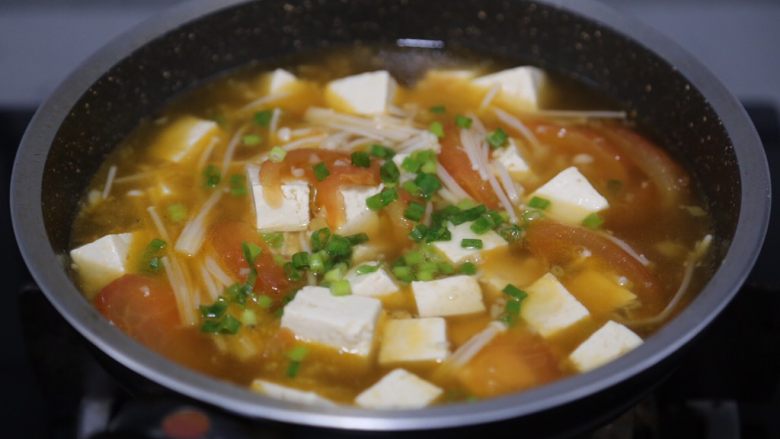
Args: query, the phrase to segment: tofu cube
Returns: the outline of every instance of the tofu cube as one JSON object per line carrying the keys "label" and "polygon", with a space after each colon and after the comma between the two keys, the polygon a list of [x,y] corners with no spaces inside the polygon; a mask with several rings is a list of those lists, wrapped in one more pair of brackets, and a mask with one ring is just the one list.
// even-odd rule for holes
{"label": "tofu cube", "polygon": [[[445,255],[451,262],[456,263],[469,259],[477,259],[481,252],[495,249],[501,247],[506,246],[507,242],[499,235],[492,230],[480,235],[470,230],[471,222],[467,222],[458,225],[448,224],[448,229],[452,238],[448,241],[434,241],[433,246]],[[482,249],[466,248],[462,247],[462,239],[478,239],[482,241]]]}
{"label": "tofu cube", "polygon": [[539,108],[541,90],[547,78],[543,70],[530,66],[521,66],[478,77],[472,81],[474,84],[483,88],[490,88],[499,85],[501,94],[497,97],[515,107]]}
{"label": "tofu cube", "polygon": [[570,354],[569,359],[576,369],[581,372],[589,371],[617,358],[632,350],[642,344],[642,339],[628,328],[620,324],[613,321],[609,321],[595,332],[586,340],[581,344]]}
{"label": "tofu cube", "polygon": [[557,279],[554,275],[547,273],[524,290],[529,294],[527,298],[523,301],[521,309],[521,316],[528,324],[532,328],[544,337],[549,337],[579,322],[589,316],[589,312]]}
{"label": "tofu cube", "polygon": [[263,91],[267,94],[276,94],[284,92],[292,84],[297,82],[297,77],[285,69],[278,68],[263,75],[262,82]]}
{"label": "tofu cube", "polygon": [[269,397],[293,403],[317,406],[326,407],[337,406],[334,402],[323,397],[314,392],[301,390],[277,384],[261,379],[256,379],[251,384],[251,389],[256,392],[260,393]]}
{"label": "tofu cube", "polygon": [[264,195],[264,189],[259,180],[259,167],[249,165],[247,169],[248,180],[251,184],[256,221],[256,228],[264,232],[281,231],[285,232],[302,231],[307,230],[310,220],[309,202],[310,190],[308,183],[304,182],[292,182],[282,184],[282,200],[280,206],[273,206],[269,204]]}
{"label": "tofu cube", "polygon": [[384,113],[388,104],[392,102],[397,85],[395,81],[387,71],[374,71],[346,77],[332,81],[327,86],[325,92],[325,98],[328,105],[332,108],[342,111],[365,115],[374,115]]}
{"label": "tofu cube", "polygon": [[308,286],[298,291],[293,300],[285,306],[281,322],[281,327],[289,329],[301,340],[325,345],[346,353],[367,357],[372,350],[376,327],[382,308],[381,302],[377,299],[352,295],[346,296],[333,296],[328,288]]}
{"label": "tofu cube", "polygon": [[[375,271],[370,273],[360,274],[353,270],[347,274],[346,279],[351,285],[352,294],[363,296],[378,297],[394,293],[400,290],[392,278],[384,269],[379,268]],[[378,262],[367,262],[359,265],[370,265],[375,266],[379,264]]]}
{"label": "tofu cube", "polygon": [[412,281],[412,289],[418,309],[418,314],[422,317],[450,316],[476,313],[485,311],[481,290],[477,281],[473,276],[459,275],[431,281]]}
{"label": "tofu cube", "polygon": [[385,325],[379,357],[380,365],[409,362],[439,362],[444,360],[449,354],[446,326],[446,321],[438,316],[433,318],[404,319],[389,320]]}
{"label": "tofu cube", "polygon": [[92,242],[71,250],[70,255],[85,291],[89,294],[96,292],[111,282],[127,273],[129,265],[128,258],[133,239],[134,233],[123,233],[106,235]]}
{"label": "tofu cube", "polygon": [[493,151],[492,156],[494,160],[504,166],[510,174],[521,175],[527,174],[530,170],[530,168],[520,154],[516,144],[511,140],[506,148],[499,148]]}
{"label": "tofu cube", "polygon": [[341,195],[344,203],[344,223],[338,227],[338,232],[342,234],[353,234],[365,231],[377,226],[378,217],[376,213],[367,207],[366,202],[367,198],[381,192],[383,185],[377,186],[359,186],[347,187],[340,190]]}
{"label": "tofu cube", "polygon": [[425,407],[434,401],[443,393],[442,389],[403,369],[395,369],[386,375],[372,386],[357,396],[355,402],[359,407],[374,409],[413,409]]}
{"label": "tofu cube", "polygon": [[558,174],[535,191],[530,197],[536,196],[549,200],[550,204],[545,213],[550,217],[561,222],[576,225],[580,224],[589,215],[603,210],[609,207],[608,201],[596,191],[586,178],[579,171],[576,167],[569,167]]}
{"label": "tofu cube", "polygon": [[211,142],[220,131],[217,122],[201,119],[191,116],[182,116],[171,123],[153,142],[149,149],[150,155],[155,158],[177,163],[183,162],[196,157],[203,148]]}

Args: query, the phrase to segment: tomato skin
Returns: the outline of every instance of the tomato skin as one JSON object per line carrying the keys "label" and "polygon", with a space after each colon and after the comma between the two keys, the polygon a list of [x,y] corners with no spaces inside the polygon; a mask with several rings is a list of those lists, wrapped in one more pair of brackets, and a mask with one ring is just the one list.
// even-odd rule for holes
{"label": "tomato skin", "polygon": [[242,281],[246,280],[248,272],[248,265],[244,257],[242,246],[244,242],[253,243],[259,246],[263,251],[255,258],[255,266],[258,275],[254,290],[280,300],[292,285],[285,274],[283,268],[276,263],[271,252],[254,227],[245,222],[235,221],[216,223],[208,230],[208,243],[220,258],[223,264],[234,276]]}
{"label": "tomato skin", "polygon": [[477,201],[484,204],[490,208],[495,209],[499,207],[500,203],[495,193],[489,183],[481,178],[478,172],[471,167],[471,162],[461,144],[459,134],[459,130],[451,125],[445,126],[445,135],[441,140],[441,150],[438,156],[439,163],[467,193]]}

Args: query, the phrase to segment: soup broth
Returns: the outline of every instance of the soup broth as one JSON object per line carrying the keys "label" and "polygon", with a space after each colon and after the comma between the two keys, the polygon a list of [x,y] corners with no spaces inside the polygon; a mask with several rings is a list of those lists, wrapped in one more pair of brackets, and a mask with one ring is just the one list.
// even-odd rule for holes
{"label": "soup broth", "polygon": [[340,51],[290,61],[281,69],[256,65],[214,80],[172,101],[160,114],[143,121],[107,159],[89,187],[72,230],[72,267],[85,296],[115,325],[151,349],[183,365],[273,397],[309,404],[354,404],[368,408],[408,408],[491,397],[524,390],[573,374],[587,372],[635,348],[690,300],[711,271],[701,263],[712,237],[709,216],[686,171],[632,126],[623,113],[589,91],[540,70],[458,54],[372,48]]}

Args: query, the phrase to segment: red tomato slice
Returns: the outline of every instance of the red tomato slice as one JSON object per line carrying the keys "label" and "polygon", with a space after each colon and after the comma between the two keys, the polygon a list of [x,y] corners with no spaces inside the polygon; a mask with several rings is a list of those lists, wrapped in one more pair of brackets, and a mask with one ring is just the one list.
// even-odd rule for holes
{"label": "red tomato slice", "polygon": [[454,126],[447,126],[445,129],[445,136],[441,140],[441,151],[438,156],[438,161],[460,186],[472,197],[477,201],[484,204],[490,208],[495,209],[499,207],[500,203],[495,193],[489,183],[481,179],[478,172],[471,168],[471,162],[468,157],[460,142],[458,131]]}
{"label": "red tomato slice", "polygon": [[259,246],[263,251],[255,258],[255,266],[258,275],[255,287],[255,291],[270,295],[274,298],[281,299],[283,295],[287,293],[291,286],[282,268],[276,263],[270,250],[260,237],[259,233],[249,224],[237,221],[217,223],[210,228],[208,235],[208,242],[221,259],[224,266],[228,268],[240,281],[245,281],[248,274],[248,266],[243,254],[242,243],[253,243]]}

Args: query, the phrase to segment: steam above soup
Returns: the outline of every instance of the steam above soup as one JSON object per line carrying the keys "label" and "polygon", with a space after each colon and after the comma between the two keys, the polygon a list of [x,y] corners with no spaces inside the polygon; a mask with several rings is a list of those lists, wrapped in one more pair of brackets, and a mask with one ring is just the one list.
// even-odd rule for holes
{"label": "steam above soup", "polygon": [[214,81],[172,103],[157,119],[143,122],[109,158],[94,180],[73,228],[71,260],[82,291],[108,320],[146,346],[179,363],[279,399],[316,405],[353,404],[367,408],[414,408],[507,394],[594,369],[632,350],[690,299],[707,275],[697,267],[711,242],[709,219],[684,170],[662,150],[632,129],[622,112],[603,111],[591,100],[591,110],[549,109],[550,95],[567,96],[567,88],[536,67],[522,66],[495,71],[481,62],[430,68],[401,84],[385,69],[364,70],[354,54],[262,72],[250,70]]}

